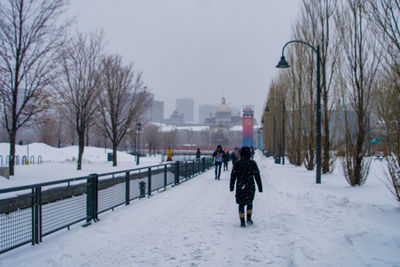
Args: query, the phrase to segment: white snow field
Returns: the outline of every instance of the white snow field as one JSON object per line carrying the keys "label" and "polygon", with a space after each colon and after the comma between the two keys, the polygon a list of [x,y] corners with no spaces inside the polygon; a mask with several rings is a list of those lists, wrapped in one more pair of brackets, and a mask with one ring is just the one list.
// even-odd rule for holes
{"label": "white snow field", "polygon": [[113,211],[100,214],[100,221],[84,228],[77,224],[69,230],[62,230],[43,238],[43,242],[36,246],[27,245],[0,255],[0,267],[37,266],[210,266],[393,266],[400,266],[400,206],[385,186],[384,161],[375,161],[371,166],[370,175],[365,185],[353,188],[348,185],[338,167],[333,174],[322,175],[322,184],[315,184],[315,171],[307,171],[302,167],[275,165],[272,160],[256,153],[256,160],[261,170],[264,192],[255,194],[253,227],[239,228],[238,210],[233,193],[229,191],[229,172],[222,172],[221,180],[216,181],[212,170],[168,190],[144,199],[133,201],[130,205],[117,208]]}

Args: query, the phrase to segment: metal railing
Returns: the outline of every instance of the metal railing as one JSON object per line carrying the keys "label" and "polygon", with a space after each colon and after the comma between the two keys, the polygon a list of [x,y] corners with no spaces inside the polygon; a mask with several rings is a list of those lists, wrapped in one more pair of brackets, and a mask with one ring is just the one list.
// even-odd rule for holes
{"label": "metal railing", "polygon": [[45,236],[65,228],[69,230],[71,226],[80,222],[84,222],[82,226],[87,226],[93,221],[97,221],[100,214],[122,205],[129,205],[130,201],[152,195],[153,192],[165,190],[169,186],[174,186],[190,179],[214,166],[209,158],[203,158],[199,160],[193,160],[182,162],[176,162],[122,171],[99,174],[92,174],[87,176],[4,189],[0,189],[0,254],[29,243],[33,245],[40,243]]}

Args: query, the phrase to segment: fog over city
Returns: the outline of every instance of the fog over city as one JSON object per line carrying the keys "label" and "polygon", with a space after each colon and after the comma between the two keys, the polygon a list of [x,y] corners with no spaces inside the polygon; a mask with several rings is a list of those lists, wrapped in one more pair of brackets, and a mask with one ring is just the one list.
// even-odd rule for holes
{"label": "fog over city", "polygon": [[225,96],[228,106],[241,109],[243,105],[254,105],[255,118],[259,120],[267,96],[269,83],[278,71],[275,67],[279,59],[282,47],[290,38],[290,31],[299,10],[299,0],[268,1],[262,0],[247,1],[231,0],[171,0],[167,1],[157,0],[138,1],[71,0],[68,15],[75,16],[75,26],[79,31],[88,32],[103,30],[105,35],[106,49],[110,52],[122,55],[126,62],[134,62],[136,69],[143,71],[143,78],[156,100],[163,101],[165,109],[164,113],[166,118],[176,109],[176,98],[192,98],[194,102],[194,120],[198,121],[198,107],[205,104],[216,105],[221,104],[221,98]]}

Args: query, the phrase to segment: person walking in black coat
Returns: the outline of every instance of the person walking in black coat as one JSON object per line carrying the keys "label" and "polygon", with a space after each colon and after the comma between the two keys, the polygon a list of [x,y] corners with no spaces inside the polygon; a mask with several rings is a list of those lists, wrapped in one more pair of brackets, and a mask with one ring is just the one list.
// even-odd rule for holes
{"label": "person walking in black coat", "polygon": [[221,145],[218,145],[216,150],[214,151],[213,156],[215,159],[215,179],[220,179],[221,169],[223,161],[224,155],[225,154],[223,150]]}
{"label": "person walking in black coat", "polygon": [[235,161],[238,161],[240,157],[239,154],[239,148],[235,147],[233,152],[231,154],[232,165],[233,165],[237,162]]}
{"label": "person walking in black coat", "polygon": [[200,160],[201,154],[199,147],[198,149],[197,147],[196,156],[196,160]]}
{"label": "person walking in black coat", "polygon": [[224,171],[228,171],[228,163],[230,159],[230,154],[228,150],[226,150],[224,155],[223,158],[223,169]]}
{"label": "person walking in black coat", "polygon": [[234,165],[231,173],[230,186],[230,191],[233,191],[236,183],[236,202],[239,206],[239,215],[241,223],[240,227],[245,227],[245,215],[244,210],[246,205],[247,217],[247,224],[252,226],[253,222],[251,218],[253,209],[253,203],[255,192],[255,184],[254,180],[256,181],[258,189],[261,194],[262,190],[262,184],[259,170],[257,165],[255,161],[250,159],[251,157],[251,152],[249,147],[242,147],[240,151],[240,159]]}

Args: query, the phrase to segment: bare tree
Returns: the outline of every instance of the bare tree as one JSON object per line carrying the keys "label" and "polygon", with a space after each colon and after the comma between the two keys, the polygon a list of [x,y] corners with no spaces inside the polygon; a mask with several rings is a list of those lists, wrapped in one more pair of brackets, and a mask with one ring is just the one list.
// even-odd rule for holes
{"label": "bare tree", "polygon": [[[400,201],[400,122],[400,29],[400,0],[383,0],[379,1],[373,0],[368,1],[368,12],[370,19],[375,25],[374,31],[377,37],[377,41],[382,45],[385,62],[383,65],[383,71],[374,99],[376,100],[375,104],[378,114],[380,120],[384,122],[386,142],[391,145],[391,150],[385,155],[388,162],[390,189],[398,201]],[[384,133],[380,133],[382,137]]]}
{"label": "bare tree", "polygon": [[85,134],[88,126],[91,121],[97,107],[97,98],[100,92],[98,81],[98,74],[100,59],[102,48],[102,34],[93,34],[89,36],[83,34],[77,33],[75,37],[72,37],[64,50],[60,62],[61,66],[54,89],[57,91],[60,101],[60,107],[66,117],[75,128],[77,134],[79,147],[78,154],[77,169],[81,170]]}
{"label": "bare tree", "polygon": [[102,61],[100,84],[101,92],[99,95],[99,115],[97,121],[100,127],[111,141],[113,150],[113,166],[117,166],[117,150],[118,146],[132,125],[132,122],[140,120],[146,110],[150,106],[151,100],[150,95],[144,85],[141,77],[141,73],[134,73],[132,64],[126,65],[122,64],[122,57],[118,56],[107,56]]}
{"label": "bare tree", "polygon": [[33,116],[44,110],[50,104],[49,95],[46,90],[51,82],[56,62],[55,58],[62,46],[66,25],[59,26],[58,20],[65,9],[66,0],[9,0],[0,2],[0,99],[3,119],[1,121],[2,126],[7,130],[9,136],[10,148],[9,174],[14,176],[14,161],[16,136],[18,129],[31,120]]}
{"label": "bare tree", "polygon": [[57,144],[57,134],[58,127],[57,122],[57,118],[54,113],[49,110],[51,112],[45,112],[42,116],[41,122],[36,125],[38,130],[38,138],[39,142],[48,144],[48,145],[52,146],[56,146]]}
{"label": "bare tree", "polygon": [[376,109],[379,121],[382,126],[378,131],[379,136],[383,136],[383,139],[387,145],[385,153],[388,170],[388,179],[389,183],[388,187],[398,201],[400,201],[400,166],[399,162],[400,158],[400,82],[397,78],[396,74],[392,72],[382,75],[377,86],[377,90],[374,96]]}
{"label": "bare tree", "polygon": [[290,83],[287,97],[288,101],[287,105],[290,111],[288,127],[289,129],[289,138],[288,142],[289,152],[289,156],[290,162],[297,166],[303,165],[304,160],[304,155],[303,151],[305,150],[304,146],[305,146],[303,137],[304,117],[304,113],[303,111],[304,107],[303,103],[304,95],[304,67],[302,62],[295,59],[295,55],[301,55],[303,51],[302,48],[304,47],[295,46],[294,50],[289,51],[289,57],[294,66],[290,70],[289,75],[289,79]]}
{"label": "bare tree", "polygon": [[314,28],[309,28],[317,31],[314,33],[318,38],[321,49],[321,76],[322,80],[321,89],[322,90],[321,94],[323,102],[323,125],[323,140],[322,144],[323,148],[322,163],[322,172],[326,173],[332,170],[334,163],[332,155],[332,148],[331,135],[329,127],[331,119],[330,115],[332,112],[335,101],[332,89],[334,88],[335,76],[335,72],[338,61],[336,55],[338,52],[338,40],[337,35],[331,33],[331,24],[333,20],[337,5],[337,0],[303,0],[304,12],[305,19],[311,20],[316,22]]}
{"label": "bare tree", "polygon": [[365,9],[366,0],[345,0],[336,20],[336,25],[341,37],[343,41],[341,45],[344,52],[342,65],[345,85],[343,96],[350,105],[350,111],[354,111],[356,115],[355,122],[346,116],[345,149],[345,158],[341,161],[346,179],[352,186],[357,185],[362,185],[367,180],[370,163],[370,159],[366,158],[367,148],[369,144],[367,138],[367,124],[371,101],[372,91],[374,85],[380,57],[376,52],[377,50],[366,20]]}
{"label": "bare tree", "polygon": [[[264,143],[268,148],[269,152],[273,151],[277,155],[284,157],[283,152],[283,127],[282,123],[287,123],[283,121],[283,115],[282,111],[283,106],[283,102],[285,102],[288,89],[288,83],[287,81],[288,77],[286,73],[282,72],[279,76],[277,80],[272,81],[269,90],[268,97],[266,102],[266,106],[269,109],[265,111],[263,116],[264,124],[263,130],[264,132],[263,137]],[[289,152],[291,151],[289,148]]]}
{"label": "bare tree", "polygon": [[[302,123],[301,129],[302,129],[304,164],[307,170],[311,170],[315,168],[316,158],[316,108],[314,105],[316,97],[315,70],[316,71],[315,65],[316,59],[313,50],[302,44],[294,44],[294,58],[295,62],[293,68],[297,75],[301,81],[301,86],[299,89],[303,100],[298,104],[302,106],[302,111],[300,115],[300,123]],[[303,10],[303,16],[295,29],[294,37],[295,39],[304,41],[310,44],[315,45],[318,39],[317,32],[318,19],[315,14],[309,15]]]}
{"label": "bare tree", "polygon": [[160,142],[160,127],[156,125],[152,124],[148,124],[144,129],[144,137],[145,141],[148,145],[149,152],[150,156],[153,152],[154,155],[158,152],[156,151],[159,146]]}

